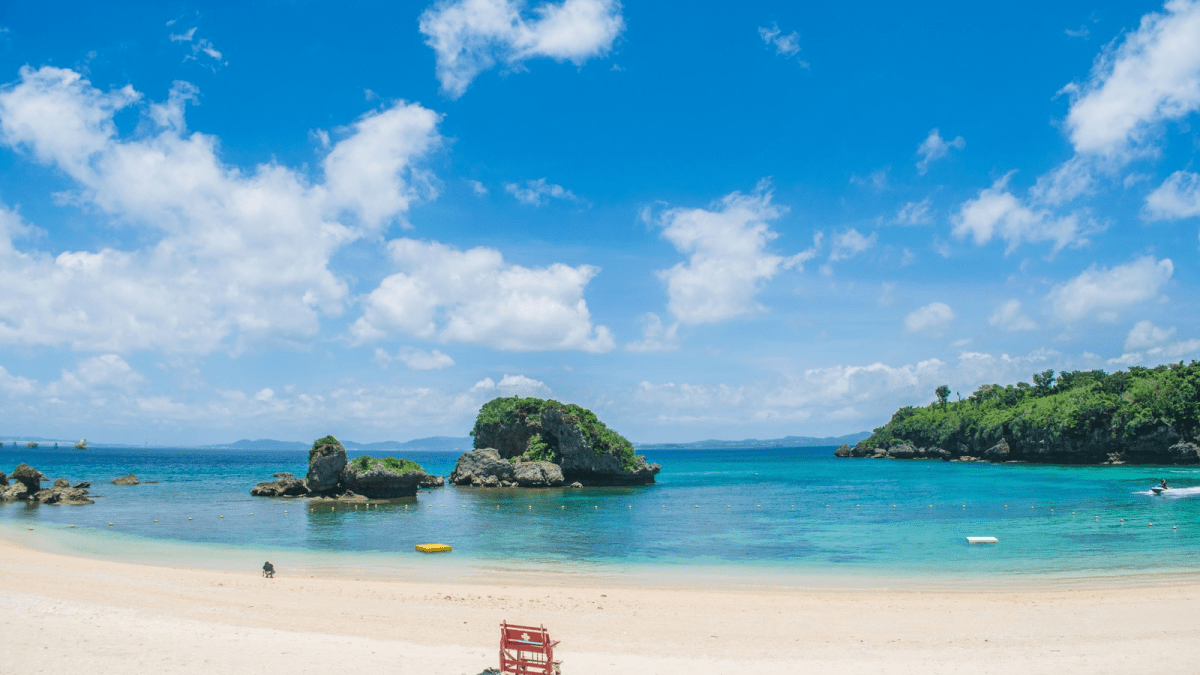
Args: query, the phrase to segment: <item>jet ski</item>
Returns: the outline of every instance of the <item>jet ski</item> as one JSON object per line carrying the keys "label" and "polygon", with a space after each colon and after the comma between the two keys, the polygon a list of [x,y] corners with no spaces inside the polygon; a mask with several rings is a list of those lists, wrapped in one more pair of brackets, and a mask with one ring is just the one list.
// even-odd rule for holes
{"label": "jet ski", "polygon": [[1156,495],[1160,495],[1172,488],[1159,486],[1154,486],[1150,488],[1152,493]]}

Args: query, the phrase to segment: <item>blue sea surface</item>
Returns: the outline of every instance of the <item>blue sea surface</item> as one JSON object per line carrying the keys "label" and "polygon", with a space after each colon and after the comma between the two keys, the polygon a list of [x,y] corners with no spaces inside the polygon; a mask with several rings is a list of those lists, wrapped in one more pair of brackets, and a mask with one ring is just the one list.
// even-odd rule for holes
{"label": "blue sea surface", "polygon": [[[181,567],[196,563],[206,550],[239,550],[250,559],[266,550],[278,559],[330,560],[376,568],[436,559],[413,551],[416,543],[441,542],[453,545],[453,566],[612,573],[638,569],[669,575],[702,569],[725,578],[761,575],[799,580],[821,577],[968,578],[1082,576],[1183,572],[1200,569],[1200,467],[1104,466],[1100,467],[835,459],[830,448],[747,450],[658,450],[647,458],[664,465],[656,486],[535,490],[443,487],[370,508],[251,497],[248,490],[277,471],[306,472],[305,452],[149,448],[37,449],[0,447],[0,469],[10,472],[19,461],[31,464],[51,478],[92,481],[97,504],[79,507],[0,504],[0,536],[14,537],[30,528],[54,532],[60,549],[130,560],[173,555]],[[406,454],[434,474],[448,475],[459,453],[421,452]],[[112,486],[111,479],[132,472],[148,484]],[[1156,497],[1147,489],[1164,476],[1176,490]],[[967,545],[967,536],[997,536],[998,545]]]}

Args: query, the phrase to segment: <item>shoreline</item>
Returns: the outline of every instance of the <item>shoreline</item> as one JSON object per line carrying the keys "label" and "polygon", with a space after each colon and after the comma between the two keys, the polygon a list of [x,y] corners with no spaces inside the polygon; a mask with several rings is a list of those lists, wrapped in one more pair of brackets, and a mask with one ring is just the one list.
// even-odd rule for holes
{"label": "shoreline", "polygon": [[697,588],[731,591],[768,589],[790,592],[861,592],[884,591],[938,592],[1027,592],[1153,588],[1191,584],[1200,574],[1200,568],[1161,570],[1146,569],[1119,573],[1101,569],[1091,573],[1074,570],[1059,574],[1010,572],[978,575],[928,574],[881,574],[876,570],[835,570],[776,564],[726,564],[701,561],[653,564],[622,563],[479,560],[453,554],[397,553],[373,551],[319,551],[279,547],[245,546],[157,539],[122,532],[40,525],[31,531],[26,524],[0,520],[0,542],[47,554],[110,563],[200,571],[237,573],[257,569],[263,559],[276,560],[276,566],[306,578],[342,579],[347,578],[376,581],[415,580],[430,583],[485,585],[499,575],[520,584],[553,586],[610,585],[632,588],[691,590]]}
{"label": "shoreline", "polygon": [[499,621],[544,625],[561,644],[557,653],[570,675],[631,672],[671,675],[747,672],[748,665],[762,672],[952,673],[969,663],[997,674],[1068,672],[1123,673],[1142,667],[1149,655],[1167,653],[1178,663],[1200,656],[1200,617],[1194,612],[1200,581],[1143,577],[1138,587],[1043,588],[1036,590],[959,589],[955,590],[887,589],[660,587],[604,583],[586,576],[561,584],[497,574],[465,582],[359,578],[354,574],[294,576],[286,568],[273,580],[256,573],[142,565],[47,553],[0,537],[0,571],[7,582],[0,596],[0,629],[7,638],[6,665],[21,673],[40,666],[85,667],[91,672],[259,673],[279,668],[304,674],[371,667],[404,673],[476,675],[495,663]]}

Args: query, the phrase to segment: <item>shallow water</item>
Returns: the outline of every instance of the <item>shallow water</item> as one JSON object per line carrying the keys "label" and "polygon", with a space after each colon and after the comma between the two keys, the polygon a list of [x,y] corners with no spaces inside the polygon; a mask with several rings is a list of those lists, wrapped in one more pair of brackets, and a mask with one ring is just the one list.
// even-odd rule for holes
{"label": "shallow water", "polygon": [[[0,505],[0,525],[9,536],[33,526],[45,547],[108,558],[189,566],[213,566],[216,558],[242,565],[265,555],[311,569],[452,570],[459,574],[506,568],[555,575],[582,571],[601,575],[703,573],[723,578],[751,575],[775,578],[1008,578],[1136,574],[1191,571],[1200,566],[1200,467],[1084,467],[974,464],[833,458],[831,448],[689,451],[653,451],[648,458],[664,465],[657,485],[642,487],[529,490],[442,487],[371,510],[250,497],[249,489],[278,470],[304,474],[307,456],[302,452],[135,448],[75,450],[0,448],[0,468],[9,471],[23,460],[52,477],[92,481],[97,504],[83,507]],[[408,453],[434,474],[449,474],[458,453]],[[455,552],[441,557],[415,553],[414,544],[448,542]],[[131,472],[152,484],[111,486],[111,478]],[[1153,496],[1148,488],[1164,476],[1176,490]],[[1000,544],[968,546],[966,536],[996,536]]]}

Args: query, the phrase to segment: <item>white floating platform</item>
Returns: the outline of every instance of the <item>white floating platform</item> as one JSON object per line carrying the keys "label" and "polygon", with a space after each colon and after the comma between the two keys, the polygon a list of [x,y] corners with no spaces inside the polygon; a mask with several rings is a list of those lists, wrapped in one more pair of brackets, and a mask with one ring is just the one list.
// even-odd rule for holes
{"label": "white floating platform", "polygon": [[966,537],[968,544],[994,544],[999,542],[998,538],[989,536],[987,537]]}

